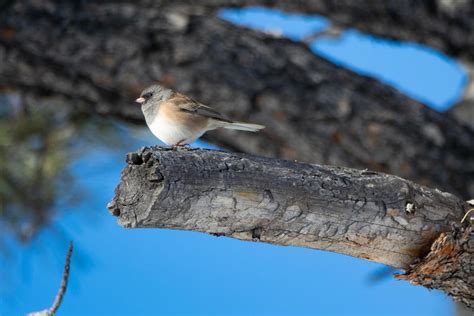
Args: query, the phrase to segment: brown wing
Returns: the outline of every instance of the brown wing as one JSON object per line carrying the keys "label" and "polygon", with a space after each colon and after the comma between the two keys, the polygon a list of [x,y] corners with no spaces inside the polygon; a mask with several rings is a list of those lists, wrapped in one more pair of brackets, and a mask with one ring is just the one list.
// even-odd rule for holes
{"label": "brown wing", "polygon": [[193,99],[178,93],[176,93],[168,100],[180,108],[181,111],[183,111],[199,115],[216,119],[221,120],[227,122],[232,122],[231,120],[227,119],[224,115],[213,109],[194,100]]}

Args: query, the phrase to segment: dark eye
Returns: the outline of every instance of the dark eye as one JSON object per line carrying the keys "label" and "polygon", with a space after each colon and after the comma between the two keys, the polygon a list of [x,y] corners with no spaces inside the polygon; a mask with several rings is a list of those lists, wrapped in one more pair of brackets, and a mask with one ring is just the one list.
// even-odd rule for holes
{"label": "dark eye", "polygon": [[143,98],[148,99],[152,97],[153,93],[151,92],[147,92],[149,93],[145,93],[143,96]]}

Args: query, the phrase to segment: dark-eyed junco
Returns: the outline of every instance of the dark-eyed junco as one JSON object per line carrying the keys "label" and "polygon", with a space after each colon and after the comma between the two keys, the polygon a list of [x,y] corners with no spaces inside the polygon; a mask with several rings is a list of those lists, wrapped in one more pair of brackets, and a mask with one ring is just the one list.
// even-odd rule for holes
{"label": "dark-eyed junco", "polygon": [[217,111],[173,90],[157,85],[152,85],[144,90],[140,95],[136,102],[141,104],[141,108],[148,126],[154,135],[166,144],[173,146],[179,146],[191,143],[200,137],[206,132],[218,128],[223,128],[255,132],[265,127],[261,125],[234,121],[228,119]]}

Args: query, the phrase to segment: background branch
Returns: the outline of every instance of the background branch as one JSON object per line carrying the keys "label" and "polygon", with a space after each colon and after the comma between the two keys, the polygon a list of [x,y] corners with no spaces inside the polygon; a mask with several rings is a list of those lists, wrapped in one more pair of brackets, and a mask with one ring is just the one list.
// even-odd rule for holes
{"label": "background branch", "polygon": [[142,115],[133,101],[144,86],[158,80],[215,107],[233,117],[267,125],[267,129],[257,135],[219,131],[209,133],[206,139],[220,146],[237,151],[303,161],[371,169],[394,174],[468,198],[474,195],[473,132],[445,114],[440,114],[405,96],[396,90],[373,79],[355,74],[314,55],[306,45],[232,25],[210,14],[217,8],[211,3],[222,5],[231,2],[205,1],[197,7],[186,1],[146,3],[125,1],[93,3],[85,2],[24,1],[15,2],[0,13],[0,58],[5,61],[0,66],[0,86],[19,89],[28,98],[72,106],[84,112],[110,115],[134,122],[142,122]]}
{"label": "background branch", "polygon": [[[417,42],[441,51],[448,55],[460,60],[474,62],[474,21],[472,17],[474,13],[474,3],[470,1],[450,1],[436,0],[430,1],[408,0],[390,1],[366,0],[341,0],[337,1],[325,0],[270,1],[260,0],[205,0],[200,2],[202,6],[212,9],[228,6],[233,7],[242,7],[250,5],[255,5],[276,8],[288,12],[323,15],[328,18],[334,23],[343,28],[353,28],[362,32],[385,38],[401,41]],[[189,0],[176,1],[176,5],[189,5]]]}

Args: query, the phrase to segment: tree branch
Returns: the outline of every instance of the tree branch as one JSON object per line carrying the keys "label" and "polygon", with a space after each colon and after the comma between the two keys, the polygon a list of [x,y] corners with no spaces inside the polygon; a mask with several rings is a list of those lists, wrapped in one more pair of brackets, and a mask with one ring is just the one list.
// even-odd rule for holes
{"label": "tree branch", "polygon": [[74,242],[70,241],[66,257],[62,279],[61,284],[59,290],[51,307],[48,309],[37,312],[33,312],[28,314],[30,316],[51,316],[55,315],[57,311],[60,306],[65,293],[67,289],[68,282],[70,270],[70,266],[71,258],[73,250],[73,243]]}
{"label": "tree branch", "polygon": [[0,59],[0,86],[17,88],[31,96],[31,102],[54,102],[91,112],[114,116],[134,122],[142,122],[142,114],[133,101],[143,87],[158,79],[162,82],[217,108],[235,119],[253,121],[269,127],[257,135],[227,131],[217,131],[207,134],[207,140],[224,147],[243,152],[303,161],[371,169],[394,174],[468,198],[474,195],[474,168],[472,164],[474,133],[446,115],[434,111],[371,78],[361,76],[333,64],[313,54],[306,45],[260,33],[227,23],[208,13],[216,8],[204,4],[197,6],[184,5],[186,1],[146,3],[123,1],[94,3],[88,2],[20,1],[0,12]]}
{"label": "tree branch", "polygon": [[61,303],[67,288],[69,276],[70,268],[70,264],[73,248],[73,243],[74,242],[70,241],[66,258],[63,275],[59,291],[58,292],[53,303],[53,304],[49,310],[50,314],[53,315],[56,313]]}
{"label": "tree branch", "polygon": [[152,227],[190,230],[251,241],[258,241],[280,245],[300,246],[336,252],[385,264],[397,268],[408,270],[407,274],[396,277],[429,287],[440,289],[474,309],[474,280],[471,275],[474,268],[474,235],[471,227],[461,227],[459,223],[470,205],[450,194],[424,187],[395,176],[363,170],[306,164],[240,154],[201,150],[180,149],[176,151],[155,147],[142,149],[136,153],[129,154],[127,158],[128,165],[124,170],[114,198],[108,205],[110,212],[117,217],[120,225],[130,228]]}
{"label": "tree branch", "polygon": [[121,183],[116,190],[116,195],[108,207],[121,226],[134,228],[148,227],[192,230],[247,240],[259,241],[282,245],[300,246],[337,252],[405,269],[416,260],[429,252],[431,244],[440,234],[451,230],[450,222],[459,222],[469,205],[451,194],[421,186],[395,176],[363,170],[306,164],[247,155],[213,151],[181,149],[176,151],[155,147],[141,150],[128,156],[128,166],[123,170]]}
{"label": "tree branch", "polygon": [[[235,7],[242,7],[250,5],[256,5],[277,8],[284,11],[327,16],[339,28],[355,28],[362,32],[390,39],[401,41],[417,42],[434,48],[463,61],[474,62],[474,3],[470,1],[446,1],[438,0],[430,1],[408,0],[388,1],[370,0],[341,0],[337,1],[327,0],[274,1],[256,0],[202,0],[199,5],[214,9],[228,6]],[[190,0],[180,0],[178,4],[183,5],[189,4]]]}

